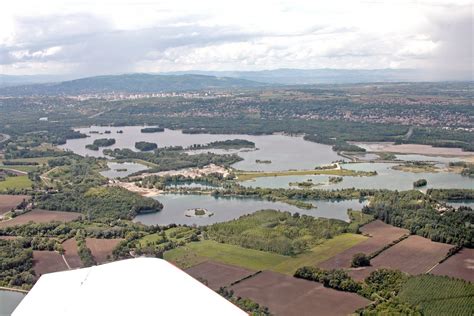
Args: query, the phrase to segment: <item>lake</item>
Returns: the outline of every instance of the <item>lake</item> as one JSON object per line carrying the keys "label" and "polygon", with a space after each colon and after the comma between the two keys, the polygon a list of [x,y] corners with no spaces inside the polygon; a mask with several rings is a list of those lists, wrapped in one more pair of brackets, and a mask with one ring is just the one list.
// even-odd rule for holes
{"label": "lake", "polygon": [[0,316],[4,316],[11,315],[11,314],[25,296],[25,294],[18,292],[2,290],[0,290]]}
{"label": "lake", "polygon": [[[248,171],[280,171],[294,169],[312,169],[316,166],[330,163],[343,158],[333,151],[331,146],[307,141],[300,136],[290,136],[277,134],[273,135],[259,135],[221,134],[184,134],[179,130],[171,130],[166,128],[164,132],[152,133],[141,133],[142,126],[108,127],[93,126],[88,128],[74,129],[91,137],[67,140],[66,144],[59,147],[83,156],[92,156],[99,157],[103,156],[102,148],[98,151],[89,150],[84,147],[99,138],[113,138],[117,141],[113,146],[107,147],[111,149],[118,148],[128,148],[134,150],[135,142],[140,141],[155,142],[159,147],[178,146],[186,147],[196,144],[205,144],[215,141],[235,139],[244,139],[256,143],[257,150],[244,149],[227,151],[223,150],[204,150],[219,153],[236,153],[244,159],[233,165],[236,169]],[[271,164],[262,164],[256,163],[256,159],[263,160],[271,160]],[[91,130],[99,133],[90,134]],[[105,134],[105,131],[110,131],[110,134]],[[120,130],[124,133],[116,133]]]}
{"label": "lake", "polygon": [[116,178],[125,177],[133,173],[144,170],[148,169],[148,167],[142,164],[135,163],[131,162],[115,163],[117,162],[108,162],[107,165],[110,169],[105,171],[100,172],[100,174],[106,177],[111,179]]}
{"label": "lake", "polygon": [[426,187],[420,189],[437,188],[465,188],[470,189],[474,188],[474,179],[459,174],[443,172],[435,173],[415,173],[393,170],[392,167],[398,164],[394,163],[356,163],[352,164],[344,164],[342,168],[363,171],[377,171],[378,175],[367,177],[353,177],[345,176],[342,182],[333,184],[329,184],[329,176],[325,175],[262,177],[240,183],[244,186],[251,187],[274,188],[290,188],[289,182],[303,182],[311,179],[313,184],[321,184],[312,187],[315,189],[325,189],[329,190],[334,189],[352,188],[361,189],[377,189],[406,190],[413,189],[413,182],[419,179],[426,179],[428,183]]}
{"label": "lake", "polygon": [[[318,207],[317,208],[308,210],[304,209],[300,209],[295,206],[280,202],[275,202],[251,198],[224,197],[216,198],[209,195],[193,195],[163,194],[154,198],[164,204],[162,212],[139,215],[133,220],[148,225],[166,225],[170,224],[205,225],[232,220],[246,214],[250,214],[262,209],[275,209],[283,211],[296,212],[317,217],[332,218],[348,221],[347,209],[361,209],[366,202],[357,200],[351,200],[329,201],[325,200],[311,201],[307,200]],[[185,211],[193,208],[204,208],[215,214],[213,216],[200,218],[196,217],[185,217]]]}

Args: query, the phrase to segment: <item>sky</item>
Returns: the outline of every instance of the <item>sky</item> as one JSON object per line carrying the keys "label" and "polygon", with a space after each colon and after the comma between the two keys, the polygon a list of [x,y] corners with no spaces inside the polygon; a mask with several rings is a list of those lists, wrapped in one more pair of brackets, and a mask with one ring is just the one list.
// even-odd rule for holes
{"label": "sky", "polygon": [[2,1],[0,13],[0,74],[20,75],[49,74],[99,75],[138,72],[162,72],[196,70],[256,70],[286,68],[311,69],[323,68],[352,69],[423,69],[428,79],[441,80],[473,79],[473,0],[287,0],[278,1],[256,0],[171,0],[165,1],[133,0],[9,0]]}

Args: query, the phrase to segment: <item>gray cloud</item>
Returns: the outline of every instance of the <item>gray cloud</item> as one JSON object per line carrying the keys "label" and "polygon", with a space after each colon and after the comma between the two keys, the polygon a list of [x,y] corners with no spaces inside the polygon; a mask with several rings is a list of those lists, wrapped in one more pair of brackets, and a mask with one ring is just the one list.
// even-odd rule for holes
{"label": "gray cloud", "polygon": [[[21,19],[17,21],[16,34],[17,42],[12,46],[0,46],[0,64],[7,64],[27,62],[46,62],[51,61],[75,64],[77,73],[86,74],[119,73],[133,71],[135,63],[147,60],[171,48],[188,47],[200,47],[208,45],[231,42],[247,41],[262,35],[256,33],[244,32],[232,27],[211,27],[201,26],[194,23],[183,23],[183,19],[170,21],[172,25],[135,30],[114,30],[112,26],[105,21],[90,15],[74,15],[72,16],[49,16],[51,17]],[[48,49],[59,48],[55,54],[47,54]]]}
{"label": "gray cloud", "polygon": [[472,7],[467,6],[460,8],[453,8],[444,15],[433,17],[432,22],[431,38],[437,43],[438,47],[434,52],[434,56],[428,61],[429,75],[431,79],[451,79],[474,80],[473,74],[474,68],[473,60],[474,56],[474,45],[473,36],[474,28],[472,12]]}

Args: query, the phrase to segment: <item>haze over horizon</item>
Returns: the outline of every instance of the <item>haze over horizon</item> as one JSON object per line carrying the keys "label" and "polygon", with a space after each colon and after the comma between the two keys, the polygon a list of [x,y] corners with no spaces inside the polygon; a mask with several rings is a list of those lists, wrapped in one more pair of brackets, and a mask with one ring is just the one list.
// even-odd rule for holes
{"label": "haze over horizon", "polygon": [[351,1],[337,0],[330,3],[310,3],[306,1],[238,1],[226,2],[210,0],[196,2],[188,0],[167,1],[101,1],[98,5],[92,1],[68,1],[50,0],[39,2],[28,0],[5,3],[0,14],[0,75],[59,75],[79,77],[109,74],[174,72],[179,71],[253,71],[286,68],[309,69],[418,69],[422,74],[419,80],[473,80],[472,4],[469,0],[377,1]]}

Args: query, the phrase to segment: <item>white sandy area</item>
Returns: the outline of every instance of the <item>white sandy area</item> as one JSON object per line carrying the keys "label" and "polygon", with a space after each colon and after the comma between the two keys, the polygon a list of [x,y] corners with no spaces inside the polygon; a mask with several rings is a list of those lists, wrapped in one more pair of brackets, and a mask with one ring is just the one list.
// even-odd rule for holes
{"label": "white sandy area", "polygon": [[231,173],[226,168],[214,164],[210,164],[201,168],[188,168],[177,170],[164,171],[155,173],[144,173],[141,175],[133,177],[132,179],[139,179],[150,176],[162,176],[160,177],[169,176],[175,176],[180,175],[194,179],[200,177],[209,175],[214,173],[221,174],[226,177]]}
{"label": "white sandy area", "polygon": [[464,151],[460,148],[433,147],[429,145],[411,144],[404,144],[396,145],[391,142],[350,142],[371,152],[385,152],[405,154],[416,154],[436,156],[441,156],[464,157],[474,157],[474,152],[470,152]]}

